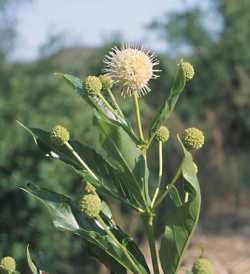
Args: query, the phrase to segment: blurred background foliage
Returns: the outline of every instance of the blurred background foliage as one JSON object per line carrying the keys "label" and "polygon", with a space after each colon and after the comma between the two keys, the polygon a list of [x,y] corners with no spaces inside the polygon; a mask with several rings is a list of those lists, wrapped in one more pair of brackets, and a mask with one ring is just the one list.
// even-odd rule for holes
{"label": "blurred background foliage", "polygon": [[[89,74],[100,74],[102,67],[102,59],[114,43],[119,43],[116,38],[98,48],[64,47],[61,35],[50,37],[41,49],[41,56],[37,61],[24,63],[10,62],[8,57],[15,45],[16,29],[16,21],[13,7],[26,1],[0,0],[0,133],[0,257],[5,254],[10,254],[18,260],[21,273],[27,273],[25,258],[25,247],[29,242],[33,251],[47,264],[53,273],[93,273],[93,269],[99,267],[92,259],[87,257],[83,242],[67,234],[55,231],[46,212],[38,202],[27,197],[18,187],[30,181],[63,193],[77,196],[81,189],[80,179],[66,166],[46,159],[40,154],[28,134],[16,126],[16,118],[27,125],[48,129],[57,124],[62,124],[69,128],[73,135],[79,139],[91,144],[96,132],[91,128],[92,112],[72,90],[53,75],[57,71],[70,73],[83,77]],[[177,107],[175,113],[168,123],[172,133],[172,139],[165,151],[167,174],[173,174],[179,160],[174,139],[175,134],[188,126],[196,126],[204,130],[206,135],[206,147],[195,157],[199,165],[199,174],[203,196],[203,202],[201,229],[209,229],[220,225],[219,220],[208,224],[209,219],[221,214],[232,214],[239,215],[238,209],[248,206],[250,149],[249,143],[250,133],[250,27],[250,2],[246,0],[213,0],[213,10],[207,11],[191,8],[181,12],[168,13],[160,20],[152,22],[148,27],[148,32],[157,33],[170,49],[167,53],[159,53],[161,64],[161,77],[152,84],[152,91],[148,96],[143,98],[143,120],[147,127],[165,95],[171,85],[177,62],[181,57],[192,62],[196,71],[195,79],[189,84]],[[133,214],[125,208],[121,208],[116,201],[111,202],[116,217],[123,227],[143,242],[142,229]],[[216,30],[210,30],[206,23],[206,18],[215,18],[220,24]],[[120,99],[126,113],[133,120],[130,100]],[[155,152],[153,150],[151,168],[157,170]],[[230,224],[233,228],[240,224],[235,218]],[[159,231],[163,220],[159,218]],[[164,204],[160,210],[165,214]],[[131,222],[127,222],[129,215]]]}

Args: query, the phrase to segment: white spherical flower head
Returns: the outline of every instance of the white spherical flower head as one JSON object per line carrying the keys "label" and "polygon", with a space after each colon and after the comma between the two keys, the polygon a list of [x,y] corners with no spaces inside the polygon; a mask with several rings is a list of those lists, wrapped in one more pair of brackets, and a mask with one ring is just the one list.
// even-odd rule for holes
{"label": "white spherical flower head", "polygon": [[105,56],[104,62],[106,66],[105,71],[111,78],[111,79],[121,87],[122,95],[131,95],[135,93],[139,96],[147,94],[150,90],[148,84],[150,80],[158,77],[155,73],[159,71],[153,68],[160,63],[153,54],[148,51],[144,51],[142,48],[140,49],[128,47],[123,47],[120,49],[115,47]]}

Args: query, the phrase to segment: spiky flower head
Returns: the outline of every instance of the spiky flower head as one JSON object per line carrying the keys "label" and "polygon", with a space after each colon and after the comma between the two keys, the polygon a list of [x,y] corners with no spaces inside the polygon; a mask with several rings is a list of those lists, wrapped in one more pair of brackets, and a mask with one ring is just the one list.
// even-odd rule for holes
{"label": "spiky flower head", "polygon": [[0,264],[0,269],[2,269],[8,273],[12,273],[15,272],[16,268],[16,264],[15,259],[9,256],[2,258]]}
{"label": "spiky flower head", "polygon": [[214,272],[213,266],[211,262],[207,259],[203,257],[201,257],[197,259],[192,268],[192,270],[193,274],[213,274]]}
{"label": "spiky flower head", "polygon": [[158,142],[167,142],[169,138],[170,134],[168,128],[164,126],[161,126],[157,131],[155,137]]}
{"label": "spiky flower head", "polygon": [[93,185],[88,182],[85,182],[83,188],[84,192],[89,193],[96,193],[96,189]]}
{"label": "spiky flower head", "polygon": [[50,133],[50,137],[51,141],[57,145],[63,145],[68,142],[70,138],[70,134],[68,130],[64,127],[60,125],[56,125],[58,126],[53,127]]}
{"label": "spiky flower head", "polygon": [[98,93],[99,95],[102,89],[102,84],[99,78],[95,76],[88,76],[87,78],[86,76],[85,83],[85,88],[89,95],[94,96],[98,95]]}
{"label": "spiky flower head", "polygon": [[195,72],[192,64],[188,62],[181,61],[181,65],[184,72],[185,76],[187,80],[191,80],[194,76]]}
{"label": "spiky flower head", "polygon": [[99,80],[101,81],[103,90],[110,90],[112,88],[113,84],[113,82],[110,76],[106,74],[103,74],[99,76]]}
{"label": "spiky flower head", "polygon": [[185,129],[181,137],[183,143],[187,150],[197,150],[201,148],[204,144],[204,135],[202,131],[196,128],[188,128],[186,129]]}
{"label": "spiky flower head", "polygon": [[99,214],[101,209],[101,201],[97,193],[91,193],[83,196],[80,201],[80,208],[81,212],[88,216],[90,218],[94,218],[98,217]]}
{"label": "spiky flower head", "polygon": [[111,78],[111,79],[121,87],[122,95],[128,94],[129,95],[136,93],[138,96],[147,94],[150,90],[148,85],[150,80],[157,78],[156,72],[160,71],[153,68],[160,63],[153,54],[148,51],[146,51],[142,48],[140,49],[124,46],[121,49],[117,47],[113,48],[105,57],[104,62],[106,66],[105,71]]}

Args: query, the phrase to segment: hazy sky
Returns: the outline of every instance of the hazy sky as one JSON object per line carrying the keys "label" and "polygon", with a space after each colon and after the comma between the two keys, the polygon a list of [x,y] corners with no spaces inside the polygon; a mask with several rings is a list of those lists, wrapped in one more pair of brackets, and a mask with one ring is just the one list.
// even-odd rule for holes
{"label": "hazy sky", "polygon": [[36,57],[40,46],[44,43],[49,34],[60,32],[66,33],[68,43],[83,44],[92,46],[100,44],[104,39],[110,37],[114,32],[119,32],[123,35],[125,42],[142,42],[151,47],[156,49],[162,47],[158,40],[146,34],[144,27],[153,20],[161,17],[168,11],[185,7],[196,4],[200,1],[196,0],[107,0],[40,0],[36,0],[31,4],[24,5],[18,9],[18,23],[19,38],[17,48],[15,55],[18,59],[31,59]]}

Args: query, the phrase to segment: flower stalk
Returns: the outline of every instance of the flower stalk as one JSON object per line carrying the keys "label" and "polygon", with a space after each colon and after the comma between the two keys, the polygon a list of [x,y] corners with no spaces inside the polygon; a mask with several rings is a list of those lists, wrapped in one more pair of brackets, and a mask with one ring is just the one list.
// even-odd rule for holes
{"label": "flower stalk", "polygon": [[136,92],[133,93],[133,94],[134,110],[135,108],[136,119],[139,135],[140,138],[143,142],[144,140],[144,136],[142,126],[140,112],[140,110],[138,96]]}
{"label": "flower stalk", "polygon": [[93,173],[93,172],[88,166],[81,158],[71,145],[69,142],[66,142],[65,144],[70,151],[71,151],[74,156],[79,162],[89,173],[95,180],[98,180],[97,176]]}
{"label": "flower stalk", "polygon": [[170,183],[167,185],[165,190],[161,196],[159,196],[159,197],[156,201],[153,207],[154,210],[164,199],[169,193],[180,177],[182,173],[182,163],[181,163],[179,168],[178,169],[176,174]]}
{"label": "flower stalk", "polygon": [[124,117],[124,115],[117,102],[110,88],[108,88],[107,91],[112,101],[112,102],[114,105],[119,114],[123,119]]}
{"label": "flower stalk", "polygon": [[160,273],[159,270],[158,258],[156,248],[156,243],[154,234],[153,219],[153,214],[151,213],[146,220],[146,225],[145,223],[146,229],[148,240],[149,247],[151,256],[152,266],[153,266],[154,274],[158,274]]}
{"label": "flower stalk", "polygon": [[137,265],[136,264],[131,256],[131,255],[125,246],[119,242],[115,235],[112,232],[101,217],[100,214],[96,219],[105,231],[119,247],[123,250],[126,255],[126,256],[130,262],[137,271],[135,274],[140,274],[141,272]]}
{"label": "flower stalk", "polygon": [[163,171],[163,156],[162,158],[163,151],[162,147],[163,147],[162,141],[160,141],[158,145],[159,149],[159,165],[158,182],[157,187],[153,197],[151,207],[154,208],[154,205],[158,196],[160,189],[162,177]]}

